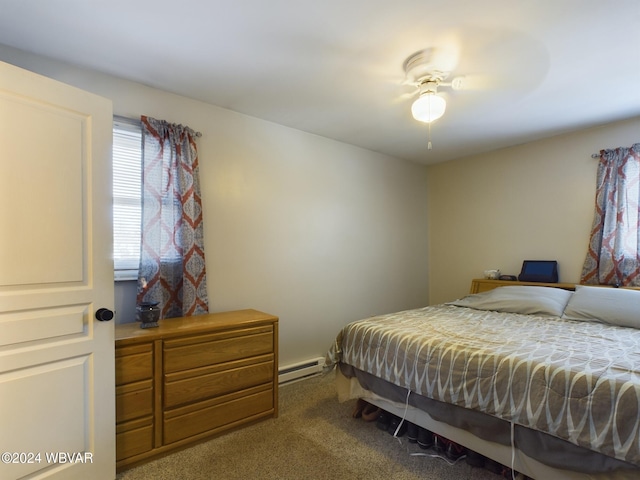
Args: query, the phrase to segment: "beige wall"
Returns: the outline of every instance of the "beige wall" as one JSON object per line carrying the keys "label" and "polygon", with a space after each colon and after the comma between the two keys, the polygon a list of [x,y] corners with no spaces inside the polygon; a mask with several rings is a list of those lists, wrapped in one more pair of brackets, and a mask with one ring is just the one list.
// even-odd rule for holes
{"label": "beige wall", "polygon": [[604,148],[628,146],[640,141],[640,117],[632,120],[562,135],[515,147],[452,161],[429,167],[429,300],[431,304],[451,300],[468,293],[471,278],[481,277],[485,269],[499,269],[506,274],[519,274],[523,259],[559,260],[560,282],[578,282],[586,252],[593,217],[597,161],[590,156]]}
{"label": "beige wall", "polygon": [[[112,99],[115,114],[136,118],[142,114],[188,125],[204,134],[198,141],[201,170],[210,309],[216,311],[250,307],[280,316],[280,365],[285,365],[325,354],[339,329],[348,322],[367,316],[425,305],[428,300],[427,267],[426,167],[406,162],[120,79],[83,70],[0,46],[0,59]],[[118,282],[116,304],[118,321],[132,321],[135,307],[135,284]]]}
{"label": "beige wall", "polygon": [[[558,259],[561,281],[578,281],[593,215],[596,161],[589,156],[597,150],[640,142],[640,119],[559,136],[503,150],[426,167],[399,160],[123,80],[80,69],[0,46],[0,59],[113,99],[115,113],[134,118],[144,114],[188,125],[204,134],[199,142],[206,231],[205,235],[211,311],[253,307],[281,316],[281,366],[324,354],[339,328],[349,321],[376,314],[446,301],[467,294],[470,280],[489,268],[499,268],[505,273],[518,274],[523,259]],[[116,304],[120,321],[131,321],[135,304],[133,283],[116,285]]]}

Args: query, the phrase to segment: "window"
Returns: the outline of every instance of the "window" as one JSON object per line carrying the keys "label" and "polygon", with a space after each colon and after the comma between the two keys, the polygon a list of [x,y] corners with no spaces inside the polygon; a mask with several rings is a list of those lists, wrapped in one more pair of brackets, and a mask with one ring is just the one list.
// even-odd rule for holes
{"label": "window", "polygon": [[113,127],[113,219],[114,241],[114,268],[115,280],[136,280],[139,266],[140,246],[141,210],[141,157],[142,153],[141,138],[141,126],[137,121],[122,119],[115,119]]}

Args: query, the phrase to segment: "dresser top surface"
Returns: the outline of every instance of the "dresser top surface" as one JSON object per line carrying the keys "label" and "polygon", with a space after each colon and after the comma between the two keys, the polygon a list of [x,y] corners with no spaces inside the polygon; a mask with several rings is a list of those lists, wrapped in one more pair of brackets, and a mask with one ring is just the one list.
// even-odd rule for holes
{"label": "dresser top surface", "polygon": [[115,325],[115,340],[120,343],[134,343],[140,341],[148,341],[181,335],[196,334],[202,332],[209,332],[246,326],[248,327],[263,324],[269,324],[278,322],[278,317],[267,313],[251,309],[239,310],[175,318],[161,319],[158,327],[142,329],[139,322],[121,324]]}

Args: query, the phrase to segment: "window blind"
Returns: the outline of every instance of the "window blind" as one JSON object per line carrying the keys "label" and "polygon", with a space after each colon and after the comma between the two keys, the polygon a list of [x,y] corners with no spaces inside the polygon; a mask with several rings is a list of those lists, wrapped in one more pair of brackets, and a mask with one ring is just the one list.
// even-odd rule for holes
{"label": "window blind", "polygon": [[139,264],[141,233],[141,156],[142,152],[141,139],[141,128],[140,123],[132,120],[116,119],[113,126],[113,220],[114,242],[114,272],[116,280],[137,279],[137,275]]}

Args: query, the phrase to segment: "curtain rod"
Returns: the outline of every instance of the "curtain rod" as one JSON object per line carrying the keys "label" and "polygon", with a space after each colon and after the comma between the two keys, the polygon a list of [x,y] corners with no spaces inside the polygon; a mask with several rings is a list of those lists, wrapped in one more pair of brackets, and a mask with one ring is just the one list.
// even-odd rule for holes
{"label": "curtain rod", "polygon": [[[595,153],[591,155],[591,158],[597,158],[601,157],[601,155],[602,151],[610,151],[616,150],[618,149],[614,149],[608,150],[610,149],[606,149],[602,150],[598,153]],[[635,143],[629,148],[632,149],[635,151],[639,148],[640,148],[640,143]],[[621,148],[623,147],[619,147],[617,148]]]}
{"label": "curtain rod", "polygon": [[[141,123],[140,119],[135,119],[123,116],[118,115],[114,115],[113,118],[118,121],[120,121],[131,124],[140,125],[141,125]],[[198,131],[196,132],[195,133],[196,137],[202,137],[202,133]]]}

